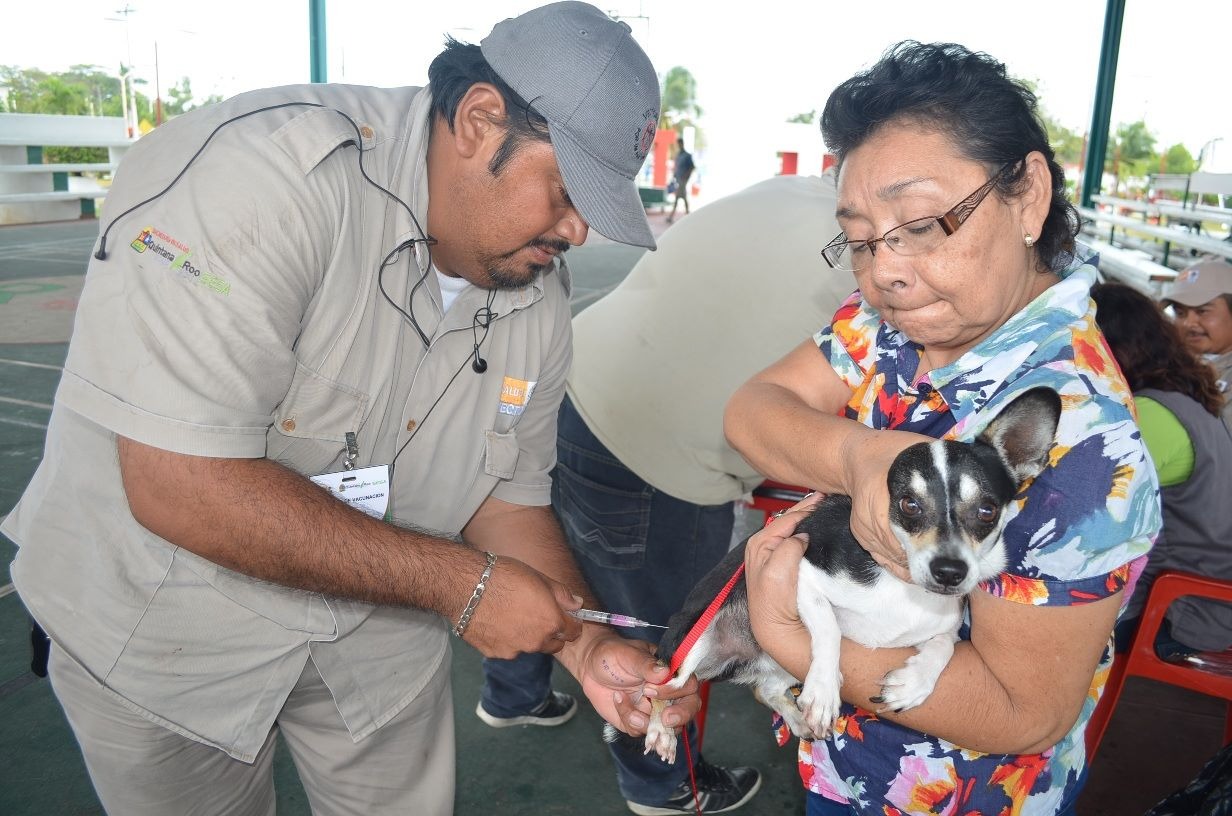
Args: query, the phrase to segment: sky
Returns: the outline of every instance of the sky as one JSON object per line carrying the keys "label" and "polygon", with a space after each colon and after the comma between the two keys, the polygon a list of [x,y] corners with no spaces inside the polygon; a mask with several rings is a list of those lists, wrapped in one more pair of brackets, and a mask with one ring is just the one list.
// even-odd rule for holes
{"label": "sky", "polygon": [[[795,114],[821,109],[832,87],[874,62],[887,47],[902,39],[958,42],[1002,60],[1013,75],[1036,82],[1044,110],[1079,134],[1090,126],[1105,8],[1104,0],[1037,0],[1027,3],[993,0],[812,2],[771,0],[740,4],[700,0],[598,0],[595,5],[627,21],[660,73],[680,64],[695,76],[707,144],[713,171],[737,163],[759,125],[776,126]],[[232,94],[258,87],[309,81],[308,0],[42,0],[9,5],[0,32],[0,64],[60,71],[73,64],[134,65],[136,74],[165,89],[187,75],[197,96]],[[1232,4],[1224,0],[1128,1],[1123,30],[1111,126],[1144,119],[1162,147],[1182,142],[1195,157],[1211,139],[1228,138],[1211,151],[1223,171],[1232,170],[1232,106],[1227,97],[1227,38],[1232,29]],[[539,4],[533,0],[327,0],[328,80],[373,85],[416,85],[425,83],[427,66],[448,34],[478,43],[495,22]]]}

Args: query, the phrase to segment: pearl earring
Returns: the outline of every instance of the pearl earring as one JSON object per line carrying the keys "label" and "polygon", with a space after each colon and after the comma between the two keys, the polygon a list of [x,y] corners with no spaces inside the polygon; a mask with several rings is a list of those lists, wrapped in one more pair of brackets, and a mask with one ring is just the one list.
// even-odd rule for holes
{"label": "pearl earring", "polygon": [[1035,238],[1028,232],[1024,237],[1023,241],[1026,247],[1029,248],[1033,246],[1035,242]]}

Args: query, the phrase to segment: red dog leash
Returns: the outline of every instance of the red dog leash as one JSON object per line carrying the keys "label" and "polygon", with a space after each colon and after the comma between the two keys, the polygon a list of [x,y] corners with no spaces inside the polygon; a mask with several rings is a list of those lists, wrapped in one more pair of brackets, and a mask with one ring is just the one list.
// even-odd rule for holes
{"label": "red dog leash", "polygon": [[744,566],[742,562],[733,575],[714,599],[708,606],[690,630],[675,652],[669,666],[673,677],[676,673],[693,647],[715,616],[718,610],[744,572]]}
{"label": "red dog leash", "polygon": [[[714,618],[720,607],[744,572],[744,566],[742,562],[729,580],[700,616],[674,653],[669,665],[671,676],[675,676],[688,654]],[[694,767],[688,735],[683,733],[690,782],[694,797],[695,806],[698,816],[703,816],[695,776]]]}

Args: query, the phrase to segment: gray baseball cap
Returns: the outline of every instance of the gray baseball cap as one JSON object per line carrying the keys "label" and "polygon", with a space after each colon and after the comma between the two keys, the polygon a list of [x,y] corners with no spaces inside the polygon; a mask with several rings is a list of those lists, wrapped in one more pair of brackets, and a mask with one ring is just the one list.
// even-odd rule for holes
{"label": "gray baseball cap", "polygon": [[652,147],[660,111],[658,78],[648,57],[632,37],[630,27],[586,3],[571,0],[549,4],[498,23],[480,45],[485,59],[505,82],[547,120],[550,137],[567,192],[584,219],[599,233],[618,242],[650,248],[656,248],[635,179]]}

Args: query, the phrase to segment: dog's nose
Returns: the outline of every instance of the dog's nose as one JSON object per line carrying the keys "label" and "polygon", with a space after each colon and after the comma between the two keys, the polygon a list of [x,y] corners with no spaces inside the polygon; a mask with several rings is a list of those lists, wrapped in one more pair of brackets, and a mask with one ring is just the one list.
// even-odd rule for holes
{"label": "dog's nose", "polygon": [[953,587],[959,585],[965,578],[967,574],[967,566],[964,561],[953,558],[937,558],[930,564],[930,571],[933,578],[941,585],[947,587]]}

